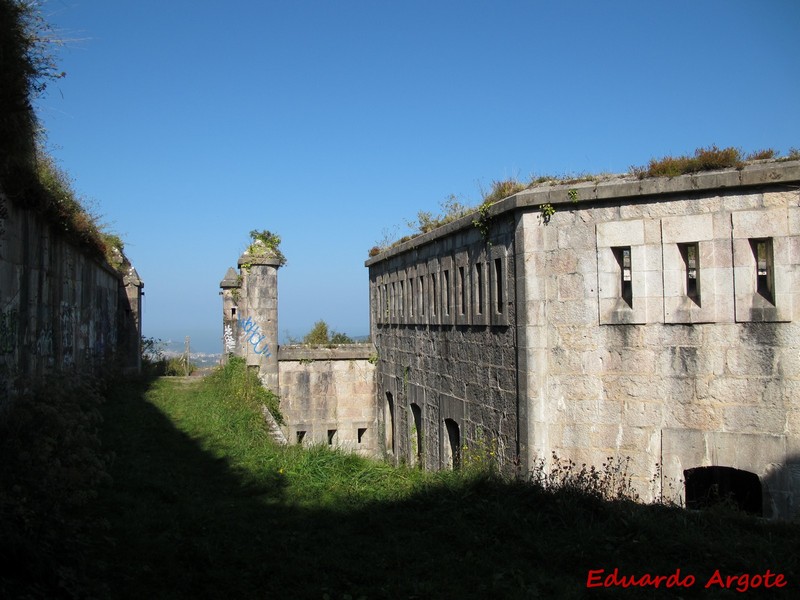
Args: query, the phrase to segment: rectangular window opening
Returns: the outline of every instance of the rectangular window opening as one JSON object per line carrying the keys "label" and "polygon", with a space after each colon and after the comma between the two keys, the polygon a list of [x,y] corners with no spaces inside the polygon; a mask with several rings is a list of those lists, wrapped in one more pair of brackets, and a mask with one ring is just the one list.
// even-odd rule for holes
{"label": "rectangular window opening", "polygon": [[425,298],[423,286],[424,282],[424,277],[420,275],[418,283],[418,292],[419,310],[420,316],[424,317],[425,313]]}
{"label": "rectangular window opening", "polygon": [[231,310],[231,315],[233,318],[236,314],[236,307],[232,307]]}
{"label": "rectangular window opening", "polygon": [[615,257],[619,266],[620,280],[620,296],[631,309],[632,307],[632,277],[631,254],[631,247],[619,247],[612,248]]}
{"label": "rectangular window opening", "polygon": [[413,318],[415,313],[414,307],[416,298],[414,292],[414,278],[410,277],[408,281],[409,285],[409,295],[408,293],[409,300],[408,304],[409,308],[409,316]]}
{"label": "rectangular window opening", "polygon": [[466,297],[464,284],[465,274],[463,265],[458,267],[459,279],[458,283],[459,289],[459,294],[460,298],[459,307],[459,314],[462,316],[466,313]]}
{"label": "rectangular window opening", "polygon": [[359,444],[361,444],[363,440],[364,435],[366,434],[367,428],[358,428],[357,433],[357,440]]}
{"label": "rectangular window opening", "polygon": [[443,307],[443,316],[449,316],[450,300],[449,270],[443,270],[443,300],[444,298]]}
{"label": "rectangular window opening", "polygon": [[496,294],[496,310],[498,314],[502,314],[503,310],[503,302],[502,293],[503,287],[501,258],[496,258],[494,261]]}
{"label": "rectangular window opening", "polygon": [[399,282],[399,286],[398,309],[398,313],[401,317],[404,315],[405,293],[405,284],[404,280]]}
{"label": "rectangular window opening", "polygon": [[307,431],[303,431],[299,430],[297,431],[296,432],[296,443],[298,444],[302,444]]}
{"label": "rectangular window opening", "polygon": [[476,280],[477,310],[477,314],[482,315],[484,311],[484,302],[483,279],[483,263],[478,263],[475,265],[476,269]]}
{"label": "rectangular window opening", "polygon": [[700,276],[699,253],[699,243],[687,243],[678,245],[685,267],[685,295],[691,299],[699,306],[700,304]]}
{"label": "rectangular window opening", "polygon": [[756,293],[760,295],[773,305],[775,303],[774,282],[774,263],[772,239],[751,239],[750,242],[756,263]]}
{"label": "rectangular window opening", "polygon": [[431,314],[434,318],[437,314],[437,305],[438,301],[437,288],[436,274],[431,274],[431,297],[432,301],[431,308]]}
{"label": "rectangular window opening", "polygon": [[327,432],[328,445],[333,445],[336,440],[337,429],[328,429]]}

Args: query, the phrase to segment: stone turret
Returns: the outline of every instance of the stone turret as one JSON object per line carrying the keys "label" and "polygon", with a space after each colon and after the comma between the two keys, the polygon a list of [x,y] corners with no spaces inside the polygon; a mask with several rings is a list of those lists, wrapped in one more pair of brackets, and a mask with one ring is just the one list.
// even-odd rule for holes
{"label": "stone turret", "polygon": [[230,268],[221,282],[223,301],[224,353],[244,357],[249,367],[256,367],[263,386],[279,394],[278,359],[277,355],[278,335],[278,310],[277,271],[284,261],[281,255],[256,240],[238,260],[239,274]]}
{"label": "stone turret", "polygon": [[123,278],[123,286],[125,298],[123,305],[125,309],[121,315],[121,320],[122,339],[120,339],[120,347],[125,355],[126,368],[133,370],[137,372],[141,371],[141,354],[142,322],[141,318],[142,310],[142,301],[144,284],[135,268],[131,265]]}
{"label": "stone turret", "polygon": [[229,355],[242,355],[241,351],[237,351],[239,337],[237,309],[241,294],[241,279],[233,268],[229,267],[223,279],[220,283],[221,293],[223,304],[223,342],[222,361],[225,364]]}

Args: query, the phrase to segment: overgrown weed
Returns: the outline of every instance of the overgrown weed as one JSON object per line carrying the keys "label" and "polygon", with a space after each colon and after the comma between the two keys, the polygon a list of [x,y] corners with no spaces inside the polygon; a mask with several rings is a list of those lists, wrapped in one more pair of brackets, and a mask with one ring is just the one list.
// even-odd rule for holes
{"label": "overgrown weed", "polygon": [[248,368],[244,358],[233,356],[229,356],[226,364],[216,368],[212,374],[206,378],[208,386],[214,389],[229,405],[236,404],[259,411],[261,406],[265,405],[280,426],[286,422],[280,410],[279,396],[270,390],[265,388],[255,372]]}

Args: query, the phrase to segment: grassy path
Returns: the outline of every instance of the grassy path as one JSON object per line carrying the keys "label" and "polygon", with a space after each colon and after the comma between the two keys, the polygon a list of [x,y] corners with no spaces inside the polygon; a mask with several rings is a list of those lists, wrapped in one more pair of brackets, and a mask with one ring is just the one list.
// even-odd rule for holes
{"label": "grassy path", "polygon": [[[737,593],[703,588],[717,568],[724,574],[784,573],[788,587],[768,590],[770,597],[794,597],[800,586],[797,525],[763,523],[725,513],[698,515],[675,509],[606,502],[571,492],[548,492],[522,483],[505,483],[487,476],[434,475],[399,469],[322,449],[279,448],[272,445],[254,403],[239,399],[219,381],[180,382],[164,378],[148,386],[121,388],[105,406],[104,444],[117,455],[110,471],[115,483],[104,491],[96,508],[110,521],[106,537],[93,541],[96,576],[106,582],[109,598],[309,598],[337,600],[367,598],[579,598],[597,595],[619,597],[732,597]],[[585,589],[589,569],[616,569],[623,575],[693,573],[697,582],[688,589]]]}

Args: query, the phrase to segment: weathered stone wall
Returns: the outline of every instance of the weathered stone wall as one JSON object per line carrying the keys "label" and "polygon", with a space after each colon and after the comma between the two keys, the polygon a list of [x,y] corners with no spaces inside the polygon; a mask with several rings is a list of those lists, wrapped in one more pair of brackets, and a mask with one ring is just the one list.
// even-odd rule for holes
{"label": "weathered stone wall", "polygon": [[[524,470],[553,456],[600,467],[610,458],[626,460],[635,485],[645,499],[660,495],[686,501],[685,479],[692,470],[710,466],[723,487],[728,468],[755,474],[761,513],[771,517],[796,515],[800,484],[800,162],[790,161],[679,177],[641,180],[623,178],[526,190],[493,206],[490,211],[499,240],[491,249],[505,253],[509,294],[508,326],[469,326],[455,318],[416,321],[420,308],[408,286],[420,274],[436,273],[440,299],[445,270],[452,270],[475,260],[484,247],[469,217],[405,243],[370,260],[371,332],[379,354],[377,404],[379,421],[386,423],[384,448],[398,459],[414,461],[414,404],[423,407],[424,465],[433,469],[449,463],[445,441],[455,421],[467,446],[480,448],[479,430],[497,438],[504,460],[516,459]],[[453,289],[452,303],[461,301]]]}
{"label": "weathered stone wall", "polygon": [[370,270],[372,336],[379,353],[377,378],[378,414],[385,451],[395,462],[420,463],[428,469],[447,468],[458,464],[464,447],[489,453],[505,468],[514,463],[517,455],[517,354],[515,341],[514,260],[511,244],[514,238],[514,221],[506,216],[492,222],[488,244],[476,228],[462,230],[374,265]]}
{"label": "weathered stone wall", "polygon": [[[795,185],[772,185],[769,175],[757,189],[716,189],[708,193],[690,189],[672,194],[560,207],[546,226],[535,209],[522,210],[519,217],[520,259],[526,267],[524,282],[526,336],[532,346],[524,375],[528,392],[528,463],[555,454],[579,463],[602,465],[609,457],[631,459],[629,469],[645,498],[661,493],[684,500],[684,470],[715,465],[755,472],[764,484],[764,515],[787,515],[794,511],[800,478],[793,479],[800,443],[800,276],[800,193]],[[758,272],[752,240],[770,240],[771,300],[758,292]],[[680,249],[689,243],[697,246],[696,295],[687,293],[687,266]],[[622,295],[623,268],[614,253],[618,248],[630,248],[631,304]]]}
{"label": "weathered stone wall", "polygon": [[355,344],[326,348],[316,348],[300,345],[279,347],[280,406],[287,423],[284,428],[288,442],[292,444],[326,444],[368,456],[378,456],[379,449],[375,403],[375,380],[374,347],[370,344]]}
{"label": "weathered stone wall", "polygon": [[[49,372],[68,369],[82,370],[101,364],[116,354],[124,366],[137,367],[139,356],[139,295],[142,285],[137,275],[130,283],[135,292],[127,294],[122,275],[109,266],[94,259],[53,233],[52,227],[31,211],[22,209],[0,197],[4,209],[0,212],[0,397],[5,398],[24,383],[29,383]],[[131,299],[136,299],[136,306],[131,305]]]}

